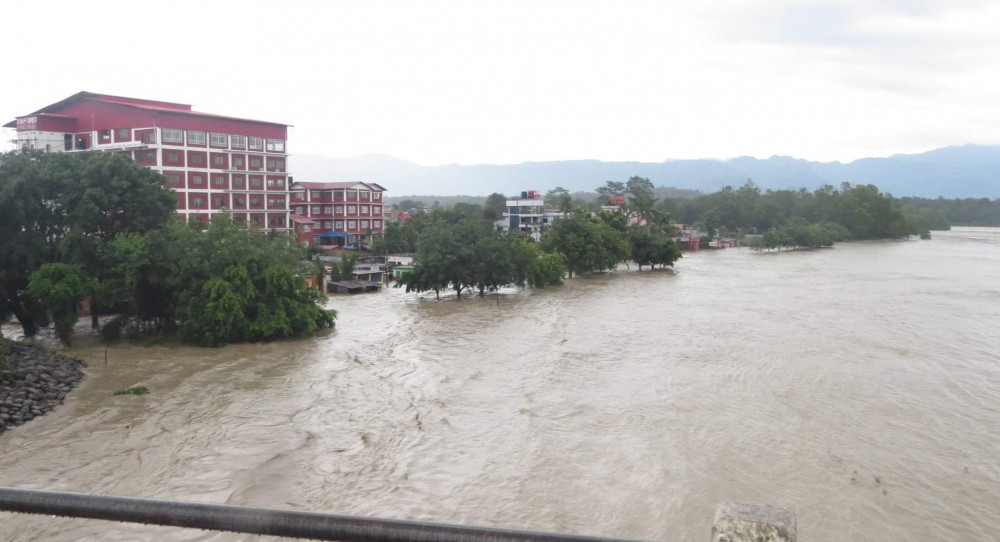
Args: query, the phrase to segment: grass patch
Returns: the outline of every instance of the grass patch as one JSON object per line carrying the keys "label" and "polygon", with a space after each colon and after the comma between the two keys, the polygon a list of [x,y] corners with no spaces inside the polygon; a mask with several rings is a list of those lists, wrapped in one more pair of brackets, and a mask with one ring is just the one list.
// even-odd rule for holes
{"label": "grass patch", "polygon": [[27,338],[23,337],[17,341],[19,344],[33,348],[40,351],[44,351],[44,346],[42,342],[34,338]]}
{"label": "grass patch", "polygon": [[116,390],[113,394],[113,396],[126,395],[144,395],[149,393],[149,389],[144,386],[138,386],[130,388]]}

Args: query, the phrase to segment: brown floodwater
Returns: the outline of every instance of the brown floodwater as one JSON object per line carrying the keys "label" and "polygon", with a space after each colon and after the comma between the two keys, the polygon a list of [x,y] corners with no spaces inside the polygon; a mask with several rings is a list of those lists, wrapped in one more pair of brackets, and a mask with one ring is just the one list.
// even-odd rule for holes
{"label": "brown floodwater", "polygon": [[[303,341],[204,349],[174,346],[118,346],[107,349],[82,339],[69,354],[89,361],[88,377],[57,411],[0,436],[1,486],[173,499],[654,540],[707,541],[717,504],[741,500],[781,505],[796,512],[802,540],[995,540],[1000,524],[1000,229],[957,228],[926,241],[848,243],[826,250],[761,255],[742,249],[684,255],[675,272],[622,270],[542,290],[507,289],[498,297],[435,300],[392,289],[375,294],[330,298],[340,315],[336,330]],[[0,513],[0,540],[237,540],[258,538],[223,533]],[[150,395],[112,397],[114,389],[146,384]]]}

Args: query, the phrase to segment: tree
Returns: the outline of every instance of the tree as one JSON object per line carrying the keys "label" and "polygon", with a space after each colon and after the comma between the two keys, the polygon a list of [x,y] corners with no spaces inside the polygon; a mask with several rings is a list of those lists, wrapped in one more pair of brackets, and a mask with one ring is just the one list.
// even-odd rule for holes
{"label": "tree", "polygon": [[647,178],[632,176],[626,183],[626,192],[637,198],[641,196],[645,196],[649,198],[653,198],[653,193],[654,187],[652,182]]}
{"label": "tree", "polygon": [[625,183],[618,181],[612,181],[608,180],[605,185],[596,189],[598,196],[598,200],[601,205],[610,205],[610,196],[615,195],[624,195],[626,191]]}
{"label": "tree", "polygon": [[697,224],[699,229],[705,232],[708,237],[715,237],[718,232],[719,227],[723,224],[719,213],[714,210],[710,210],[705,212],[700,216]]}
{"label": "tree", "polygon": [[572,197],[567,189],[561,187],[557,187],[547,192],[544,198],[545,204],[554,207],[558,210],[564,212],[570,211],[572,204]]}
{"label": "tree", "polygon": [[84,275],[83,271],[78,267],[60,263],[49,263],[43,265],[32,274],[28,286],[28,292],[50,312],[57,336],[64,344],[69,345],[73,328],[77,320],[77,307],[82,299],[93,291],[93,281]]}
{"label": "tree", "polygon": [[618,231],[605,223],[601,219],[582,212],[575,212],[554,222],[542,239],[542,247],[546,252],[562,254],[570,277],[576,274],[612,269],[619,263],[626,261],[630,255],[629,245]]}
{"label": "tree", "polygon": [[494,192],[488,196],[484,205],[483,214],[485,219],[493,221],[498,220],[502,218],[507,209],[506,204],[506,197],[502,194]]}
{"label": "tree", "polygon": [[456,202],[453,207],[453,210],[460,213],[472,215],[477,217],[477,218],[483,215],[483,209],[481,205],[472,203],[462,202]]}
{"label": "tree", "polygon": [[44,320],[40,307],[27,291],[28,277],[44,263],[65,262],[74,264],[86,275],[99,280],[91,294],[92,310],[98,312],[101,304],[114,298],[114,292],[105,288],[102,274],[109,264],[105,259],[108,244],[120,235],[148,231],[162,226],[174,216],[176,198],[158,173],[137,164],[124,154],[104,153],[45,154],[33,151],[0,154],[0,236],[4,241],[0,247],[0,314],[14,313],[22,324],[26,337],[36,334],[36,323]]}

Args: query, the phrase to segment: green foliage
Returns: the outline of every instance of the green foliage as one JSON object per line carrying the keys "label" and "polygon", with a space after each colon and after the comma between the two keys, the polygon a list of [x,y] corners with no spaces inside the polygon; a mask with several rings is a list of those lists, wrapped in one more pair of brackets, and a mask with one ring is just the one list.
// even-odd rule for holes
{"label": "green foliage", "polygon": [[598,196],[597,201],[602,205],[608,205],[610,202],[609,197],[613,195],[624,195],[626,191],[626,187],[625,183],[618,181],[607,181],[605,185],[596,189]]}
{"label": "green foliage", "polygon": [[40,341],[38,339],[26,337],[23,337],[17,341],[19,344],[33,348],[39,351],[44,351],[45,349],[44,344]]}
{"label": "green foliage", "polygon": [[991,200],[986,198],[945,199],[901,198],[900,203],[905,212],[912,215],[921,222],[920,226],[932,230],[948,230],[951,225],[962,226],[1000,226],[1000,198]]}
{"label": "green foliage", "polygon": [[478,218],[483,215],[483,209],[481,205],[472,203],[462,202],[456,202],[452,208],[455,212],[457,212],[474,216]]}
{"label": "green foliage", "polygon": [[128,395],[144,395],[149,393],[149,389],[144,386],[138,386],[124,389],[120,389],[113,392],[113,396]]}
{"label": "green foliage", "polygon": [[0,154],[0,249],[0,317],[12,312],[21,321],[26,336],[34,336],[38,325],[46,321],[44,307],[27,291],[29,278],[42,264],[60,262],[76,265],[88,276],[100,282],[91,293],[92,301],[102,303],[105,295],[114,291],[103,287],[102,272],[107,266],[104,257],[108,243],[119,236],[134,232],[143,232],[159,227],[173,216],[176,199],[159,174],[137,164],[124,155],[111,153],[44,153],[25,151]]}
{"label": "green foliage", "polygon": [[631,260],[638,264],[640,271],[643,266],[649,265],[654,270],[656,265],[667,266],[673,266],[676,261],[682,257],[680,248],[675,240],[662,230],[642,226],[631,227],[627,236],[630,249]]}
{"label": "green foliage", "polygon": [[653,200],[653,195],[654,187],[652,182],[647,178],[633,176],[625,183],[625,191],[630,194],[635,198],[645,197]]}
{"label": "green foliage", "polygon": [[724,228],[731,232],[756,233],[773,232],[781,227],[797,216],[810,224],[835,223],[845,227],[853,239],[899,238],[917,234],[928,227],[926,218],[904,213],[899,201],[887,194],[882,194],[875,186],[843,184],[837,189],[828,185],[811,192],[804,189],[796,190],[762,191],[749,179],[746,184],[735,190],[728,186],[715,193],[691,199],[669,199],[658,202],[659,210],[670,211],[681,223],[694,224],[713,237],[715,232]]}
{"label": "green foliage", "polygon": [[483,206],[483,219],[494,221],[502,218],[506,209],[506,203],[507,199],[505,195],[495,192],[488,196]]}
{"label": "green foliage", "polygon": [[77,320],[77,306],[83,298],[94,291],[94,281],[85,275],[79,267],[60,263],[48,263],[40,266],[29,278],[28,293],[50,312],[55,327],[56,335],[65,344],[69,346],[73,328]]}
{"label": "green foliage", "polygon": [[628,243],[617,230],[605,223],[601,218],[577,211],[555,221],[542,239],[542,248],[545,252],[562,254],[570,277],[577,274],[613,269],[617,264],[625,261],[629,258],[630,250]]}
{"label": "green foliage", "polygon": [[545,193],[544,200],[545,205],[553,207],[558,210],[564,212],[570,211],[572,207],[572,197],[567,189],[561,187],[557,187]]}
{"label": "green foliage", "polygon": [[123,253],[130,254],[133,248],[146,248],[141,257],[130,257],[119,277],[127,297],[134,334],[168,331],[175,326],[179,337],[184,341],[205,346],[216,346],[232,342],[272,340],[309,334],[318,329],[332,326],[335,314],[319,307],[326,297],[306,286],[304,278],[296,274],[305,251],[291,238],[283,235],[262,235],[226,218],[212,220],[207,232],[198,231],[198,227],[172,226],[148,236],[142,244],[135,239],[123,239]]}
{"label": "green foliage", "polygon": [[323,293],[323,285],[326,274],[326,265],[324,261],[317,258],[317,259],[312,260],[313,272],[313,277],[316,284],[317,291]]}

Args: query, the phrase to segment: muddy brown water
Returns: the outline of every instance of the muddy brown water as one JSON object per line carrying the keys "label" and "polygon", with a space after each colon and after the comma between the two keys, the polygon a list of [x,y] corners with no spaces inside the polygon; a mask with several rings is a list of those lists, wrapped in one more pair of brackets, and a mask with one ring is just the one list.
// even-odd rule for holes
{"label": "muddy brown water", "polygon": [[[957,228],[926,241],[850,243],[808,253],[754,254],[745,249],[687,254],[674,272],[620,271],[534,292],[514,289],[483,299],[435,300],[390,289],[377,294],[330,298],[340,315],[337,329],[309,340],[208,349],[171,346],[109,348],[106,368],[103,348],[83,340],[69,354],[89,360],[88,378],[57,411],[0,437],[0,486],[174,499],[654,540],[707,541],[716,504],[729,501],[763,502],[787,507],[797,513],[802,540],[985,540],[1000,538],[1000,229]],[[0,513],[0,538],[7,540],[239,540],[259,538],[192,530]],[[151,395],[112,397],[114,389],[148,385]]]}

